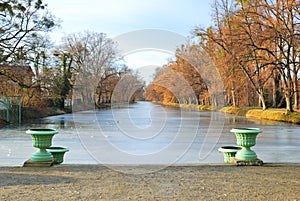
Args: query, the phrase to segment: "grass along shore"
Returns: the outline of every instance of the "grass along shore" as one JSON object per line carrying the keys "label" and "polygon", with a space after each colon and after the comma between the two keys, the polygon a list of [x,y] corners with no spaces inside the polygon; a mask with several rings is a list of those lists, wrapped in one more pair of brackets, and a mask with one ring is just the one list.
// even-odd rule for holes
{"label": "grass along shore", "polygon": [[[245,116],[250,118],[261,119],[271,120],[284,122],[296,124],[300,124],[300,112],[294,111],[296,112],[288,112],[287,113],[285,109],[276,109],[272,108],[265,110],[263,110],[259,108],[240,108],[229,106],[227,106],[217,110],[219,111],[219,112],[241,116]],[[186,104],[172,103],[158,102],[153,102],[160,104],[168,106],[184,108],[193,109],[200,111],[209,111],[216,110],[211,106],[204,105]]]}
{"label": "grass along shore", "polygon": [[213,109],[213,107],[212,106],[204,105],[188,104],[173,103],[167,102],[151,101],[154,103],[155,103],[167,106],[176,107],[182,108],[193,109],[201,111],[212,111]]}
{"label": "grass along shore", "polygon": [[300,124],[300,113],[298,112],[288,112],[284,109],[276,109],[272,108],[265,110],[260,109],[256,108],[240,108],[228,107],[224,107],[219,111],[224,113],[237,115],[244,116],[251,118],[262,119],[278,121],[296,124]]}

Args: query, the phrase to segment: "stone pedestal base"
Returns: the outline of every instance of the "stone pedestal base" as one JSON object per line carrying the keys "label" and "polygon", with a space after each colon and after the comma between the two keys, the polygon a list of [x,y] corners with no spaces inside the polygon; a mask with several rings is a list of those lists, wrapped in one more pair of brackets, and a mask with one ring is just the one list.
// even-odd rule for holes
{"label": "stone pedestal base", "polygon": [[52,164],[56,164],[55,163],[54,159],[53,161],[41,162],[33,161],[29,159],[30,160],[25,161],[23,165],[23,167],[50,167],[54,165]]}
{"label": "stone pedestal base", "polygon": [[230,163],[234,164],[238,166],[261,166],[263,165],[263,161],[259,159],[251,160],[240,160],[233,157],[231,158],[230,159]]}

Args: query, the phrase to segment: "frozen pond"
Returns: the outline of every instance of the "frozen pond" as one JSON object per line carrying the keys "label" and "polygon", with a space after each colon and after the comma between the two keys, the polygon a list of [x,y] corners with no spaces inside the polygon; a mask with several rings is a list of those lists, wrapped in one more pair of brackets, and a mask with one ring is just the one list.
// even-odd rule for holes
{"label": "frozen pond", "polygon": [[0,130],[0,166],[18,166],[23,164],[35,150],[31,144],[31,137],[24,133],[29,128],[38,127],[55,128],[60,132],[53,137],[53,146],[67,146],[71,151],[65,154],[65,163],[73,164],[175,164],[223,163],[223,155],[216,150],[220,147],[226,145],[235,145],[235,135],[229,132],[232,127],[257,127],[264,131],[257,136],[257,144],[252,149],[257,153],[258,157],[266,163],[280,162],[289,163],[300,163],[300,127],[296,125],[270,121],[262,121],[227,115],[222,113],[190,111],[176,108],[166,107],[148,102],[138,102],[127,107],[113,108],[108,110],[86,111],[71,114],[59,115],[45,118],[23,125],[19,128],[6,128]]}

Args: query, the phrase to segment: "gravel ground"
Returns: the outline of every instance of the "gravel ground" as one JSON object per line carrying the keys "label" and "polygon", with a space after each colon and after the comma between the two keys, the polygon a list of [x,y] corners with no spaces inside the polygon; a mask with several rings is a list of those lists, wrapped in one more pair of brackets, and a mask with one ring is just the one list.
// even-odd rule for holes
{"label": "gravel ground", "polygon": [[240,167],[228,165],[202,165],[180,166],[172,166],[156,171],[151,172],[151,170],[157,170],[155,166],[148,165],[130,166],[118,166],[119,172],[102,165],[61,165],[48,168],[26,167],[0,167],[0,201],[11,200],[15,201],[20,200],[24,201],[41,200],[115,200],[174,200],[243,200],[300,200],[300,164],[266,164],[259,167],[252,166],[244,167]]}

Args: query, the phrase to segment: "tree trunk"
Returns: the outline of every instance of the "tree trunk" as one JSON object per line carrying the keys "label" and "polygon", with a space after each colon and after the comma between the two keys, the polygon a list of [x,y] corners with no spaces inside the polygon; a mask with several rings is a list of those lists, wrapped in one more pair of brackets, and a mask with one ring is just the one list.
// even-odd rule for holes
{"label": "tree trunk", "polygon": [[234,107],[238,106],[236,104],[235,93],[234,89],[231,89],[232,102],[232,106]]}
{"label": "tree trunk", "polygon": [[259,97],[260,106],[262,107],[262,110],[266,110],[266,105],[264,96],[263,91],[262,89],[259,89],[257,93]]}
{"label": "tree trunk", "polygon": [[292,101],[292,94],[293,90],[292,88],[293,86],[291,77],[289,71],[288,72],[286,78],[282,77],[284,90],[284,95],[286,103],[286,108],[287,112],[293,112]]}
{"label": "tree trunk", "polygon": [[292,99],[289,93],[285,93],[286,108],[287,112],[293,112],[292,101]]}
{"label": "tree trunk", "polygon": [[65,108],[65,98],[61,98],[60,101],[59,105],[60,103],[60,109],[64,110]]}
{"label": "tree trunk", "polygon": [[274,71],[273,73],[272,86],[273,84],[272,95],[273,102],[272,106],[273,108],[277,108],[279,105],[280,100],[280,96],[279,87],[280,77],[278,73]]}
{"label": "tree trunk", "polygon": [[294,103],[293,108],[297,110],[299,109],[298,102],[298,82],[297,77],[298,76],[294,75],[293,86],[294,99]]}

